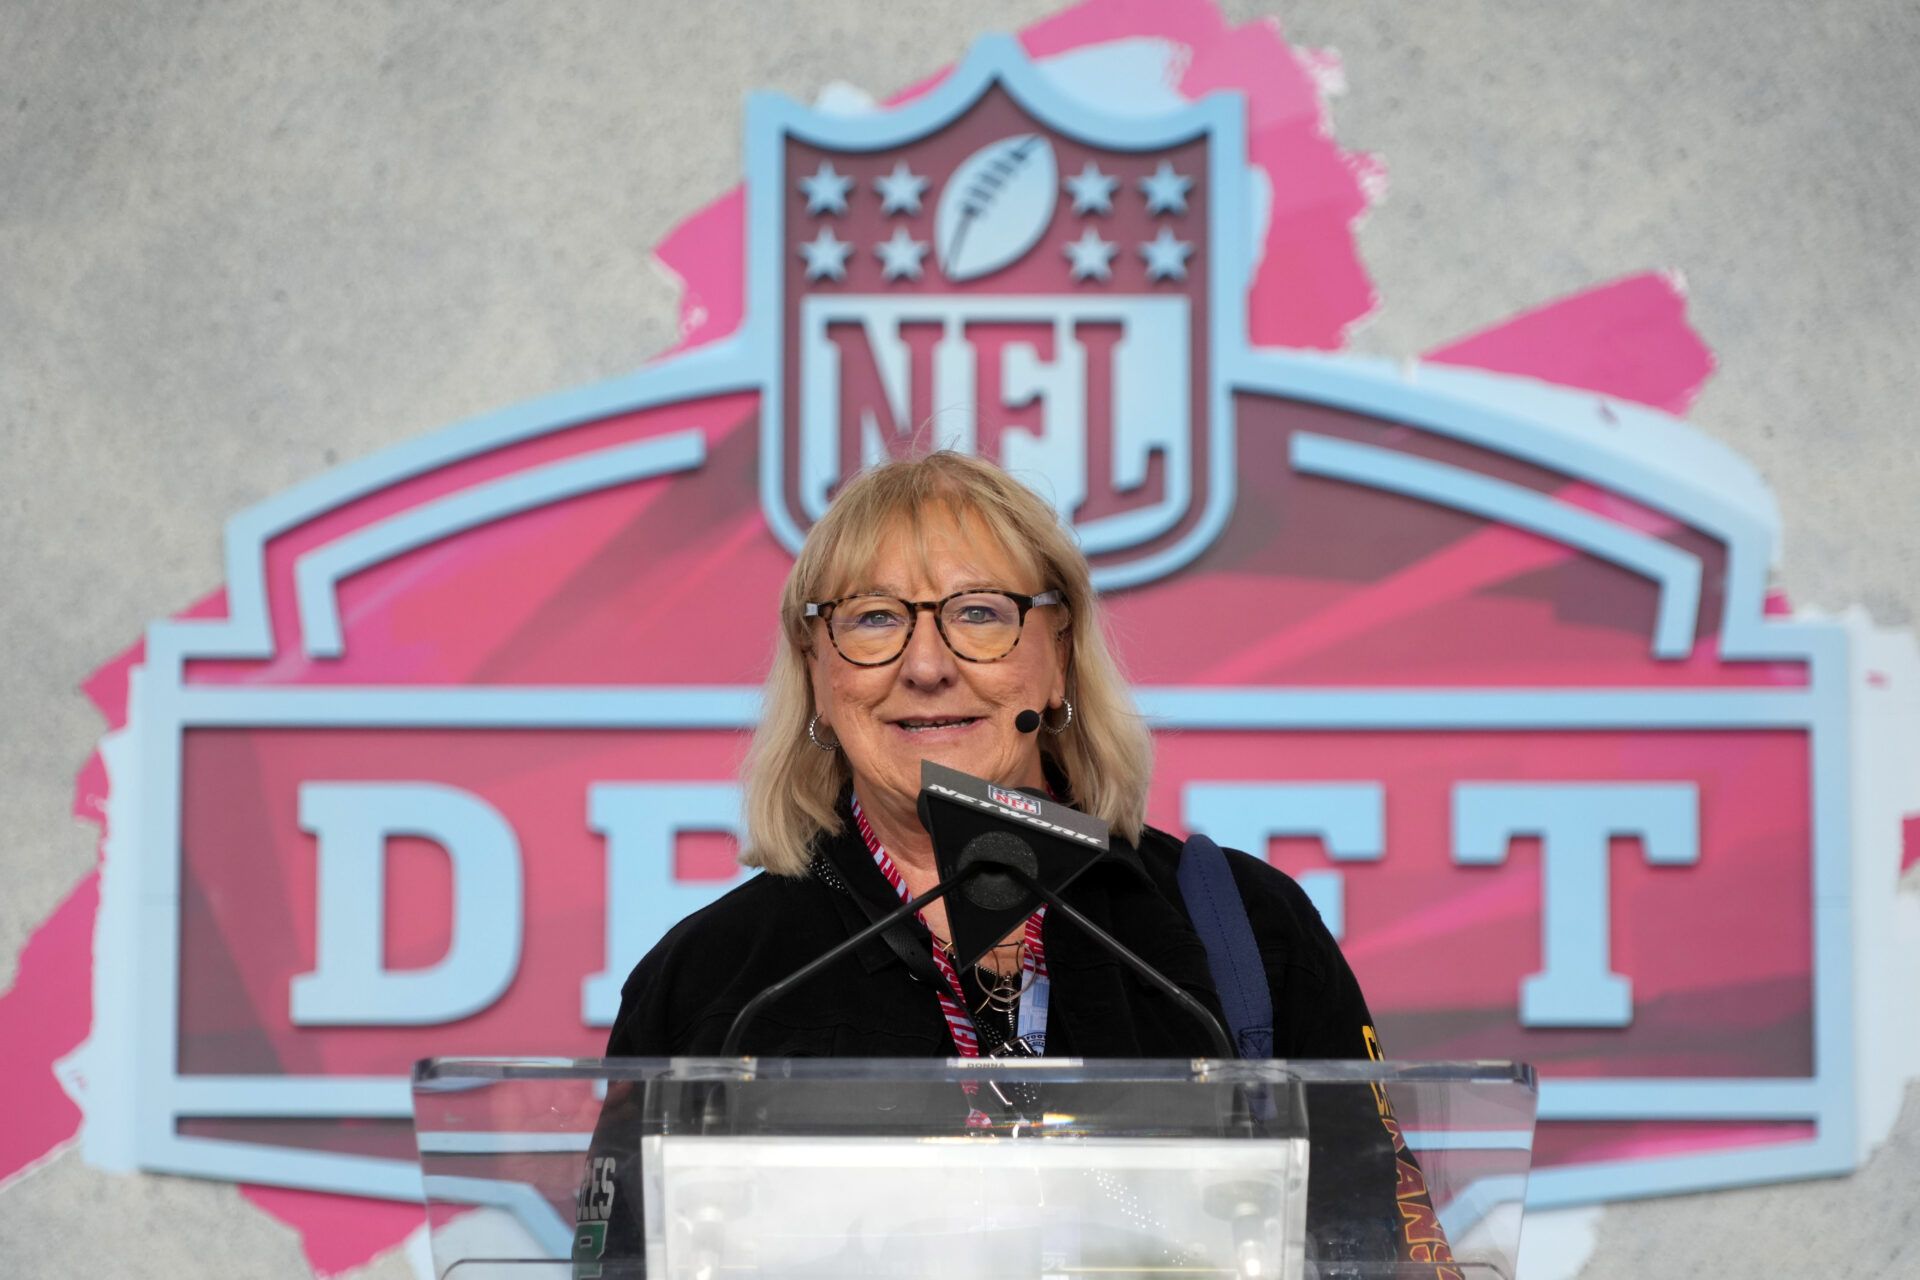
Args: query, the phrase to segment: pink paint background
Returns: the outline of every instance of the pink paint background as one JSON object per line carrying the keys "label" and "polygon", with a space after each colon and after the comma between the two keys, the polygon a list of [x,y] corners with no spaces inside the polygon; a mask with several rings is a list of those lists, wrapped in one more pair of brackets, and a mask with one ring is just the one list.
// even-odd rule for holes
{"label": "pink paint background", "polygon": [[[1381,178],[1380,163],[1334,143],[1313,73],[1334,55],[1293,49],[1270,22],[1232,27],[1205,0],[1093,0],[1023,31],[1028,53],[1042,57],[1121,37],[1157,36],[1190,51],[1178,89],[1190,98],[1216,88],[1237,88],[1249,98],[1251,161],[1280,175],[1262,266],[1249,300],[1249,334],[1256,344],[1333,350],[1377,302],[1351,230]],[[484,681],[509,650],[516,681],[539,671],[565,672],[576,681],[610,641],[629,644],[666,670],[678,662],[755,672],[765,648],[673,653],[662,631],[525,638],[518,628],[549,602],[543,597],[476,620],[464,651],[451,651],[427,623],[475,589],[467,574],[499,571],[515,554],[502,532],[488,531],[458,547],[410,558],[391,576],[352,584],[343,600],[350,624],[382,627],[377,674],[349,664],[313,668],[299,658],[289,595],[273,593],[270,612],[283,657],[271,665],[195,663],[191,678],[211,682]],[[1685,299],[1667,276],[1648,272],[1552,302],[1428,353],[1436,361],[1541,378],[1681,413],[1712,370],[1712,357],[1686,321]],[[0,1179],[29,1165],[75,1134],[81,1116],[51,1075],[51,1064],[82,1041],[91,1018],[90,961],[98,878],[89,876],[28,940],[14,987],[0,998],[0,1082],[18,1102],[0,1136]],[[707,424],[715,474],[751,494],[752,404],[744,400],[606,421],[451,466],[310,523],[269,547],[269,581],[285,584],[294,556],[353,527],[475,482],[569,453],[700,423]],[[742,319],[741,194],[736,189],[688,218],[658,247],[660,260],[684,281],[682,351],[733,332]],[[337,1275],[398,1244],[423,1221],[419,1207],[249,1186],[248,1199],[300,1232],[317,1275]],[[589,589],[593,554],[649,504],[674,502],[670,481],[634,487],[604,502],[574,502],[545,536],[514,535],[539,551],[542,580]],[[787,562],[762,528],[757,511],[735,506],[704,531],[707,565],[673,564],[683,583],[721,566],[752,581],[781,575]],[[138,644],[93,674],[84,689],[113,729],[126,723],[127,673],[141,657]],[[77,780],[75,813],[104,827],[105,772],[96,755]],[[1491,915],[1512,912],[1531,888],[1522,873],[1490,884],[1482,908]],[[1615,1134],[1569,1135],[1566,1146],[1618,1155],[1641,1151]],[[1289,655],[1271,653],[1216,670],[1215,678],[1247,678]],[[1669,1138],[1682,1149],[1727,1141],[1726,1132],[1706,1127]],[[225,595],[216,591],[179,616],[222,617]],[[615,595],[606,614],[643,629],[659,615],[623,609]],[[1505,572],[1527,569],[1539,549],[1515,542]],[[1920,817],[1906,824],[1907,866],[1920,858]],[[662,592],[672,585],[641,578],[618,589]],[[1411,938],[1380,935],[1371,948],[1405,946]],[[1393,621],[1373,615],[1354,625],[1363,631]],[[1363,971],[1376,960],[1363,948],[1354,957]],[[1322,646],[1351,639],[1350,632],[1320,637]],[[923,93],[932,81],[903,91],[898,101]],[[1766,1132],[1739,1140],[1781,1140]]]}

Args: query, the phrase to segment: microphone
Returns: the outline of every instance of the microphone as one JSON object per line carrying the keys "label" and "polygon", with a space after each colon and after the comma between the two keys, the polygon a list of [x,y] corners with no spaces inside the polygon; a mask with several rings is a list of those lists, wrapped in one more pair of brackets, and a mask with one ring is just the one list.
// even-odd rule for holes
{"label": "microphone", "polygon": [[1006,788],[923,759],[919,815],[932,840],[942,886],[953,885],[960,891],[947,898],[947,920],[958,966],[972,965],[1043,902],[1182,1008],[1203,1028],[1217,1057],[1230,1060],[1238,1056],[1222,1022],[1189,993],[1060,896],[1097,860],[1132,861],[1109,845],[1109,823],[1033,792]]}
{"label": "microphone", "polygon": [[1111,855],[1108,823],[1039,794],[1000,786],[931,761],[923,761],[919,816],[933,844],[937,871],[944,881],[971,872],[959,894],[947,900],[947,918],[957,966],[965,971],[1030,914],[1042,901],[1011,874],[1013,867],[1060,893],[1098,859]]}
{"label": "microphone", "polygon": [[1032,709],[1027,709],[1019,712],[1014,721],[1014,726],[1019,733],[1026,734],[1032,734],[1040,727],[1042,720],[1039,712]]}

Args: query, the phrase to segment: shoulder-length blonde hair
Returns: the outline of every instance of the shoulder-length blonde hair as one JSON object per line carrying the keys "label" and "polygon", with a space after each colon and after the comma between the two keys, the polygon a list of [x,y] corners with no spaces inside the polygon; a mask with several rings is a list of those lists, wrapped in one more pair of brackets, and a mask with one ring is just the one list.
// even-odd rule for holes
{"label": "shoulder-length blonde hair", "polygon": [[1116,834],[1133,843],[1141,836],[1151,764],[1151,740],[1106,643],[1087,561],[1048,503],[990,462],[943,450],[878,466],[851,479],[810,533],[785,584],[780,603],[781,637],[764,690],[762,715],[743,765],[746,835],[740,861],[782,875],[801,876],[809,864],[814,837],[841,829],[835,803],[852,779],[844,753],[822,751],[809,740],[808,725],[814,713],[808,664],[817,637],[803,610],[806,602],[830,599],[861,582],[887,539],[905,536],[919,542],[928,518],[975,520],[1046,589],[1062,591],[1070,643],[1066,687],[1074,711],[1064,733],[1040,733],[1042,755],[1068,779],[1076,808],[1107,820]]}

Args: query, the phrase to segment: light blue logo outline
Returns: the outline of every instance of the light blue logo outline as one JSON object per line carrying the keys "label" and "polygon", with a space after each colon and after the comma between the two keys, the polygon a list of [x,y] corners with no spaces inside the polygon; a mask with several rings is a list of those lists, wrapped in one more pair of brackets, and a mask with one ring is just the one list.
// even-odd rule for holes
{"label": "light blue logo outline", "polygon": [[[1774,1147],[1560,1168],[1535,1174],[1528,1201],[1542,1207],[1844,1172],[1857,1164],[1848,814],[1848,645],[1840,626],[1765,618],[1764,589],[1778,529],[1764,487],[1740,458],[1666,415],[1516,378],[1425,366],[1409,373],[1376,360],[1218,347],[1216,394],[1266,396],[1336,407],[1513,455],[1616,491],[1721,538],[1729,554],[1719,645],[1726,659],[1806,661],[1809,684],[1786,689],[1502,691],[1163,687],[1140,690],[1142,708],[1164,727],[1201,729],[1790,728],[1807,732],[1812,764],[1815,1072],[1790,1080],[1560,1080],[1543,1085],[1542,1119],[1732,1119],[1812,1121],[1814,1139]],[[137,946],[96,973],[96,1009],[130,1011],[136,1056],[129,1105],[137,1162],[150,1169],[404,1199],[419,1197],[419,1172],[405,1163],[180,1136],[175,1123],[189,1115],[408,1116],[405,1078],[183,1077],[176,1074],[182,735],[189,727],[255,725],[745,727],[753,723],[759,691],[749,687],[490,688],[474,689],[206,687],[182,682],[187,658],[273,658],[264,551],[269,539],[380,488],[500,447],[612,415],[747,392],[774,394],[760,275],[740,334],[627,375],[465,421],[333,469],[230,520],[226,537],[227,619],[154,623],[132,687],[130,728],[140,760],[138,855],[111,864],[101,920],[130,924]],[[316,655],[341,652],[331,593],[346,574],[474,524],[604,486],[605,476],[547,472],[527,487],[506,482],[475,503],[449,505],[296,569],[303,648]],[[1496,516],[1596,555],[1635,547],[1535,508],[1437,471],[1416,475],[1365,453],[1329,453],[1296,444],[1293,466]],[[944,89],[903,110],[916,129],[989,81],[1014,85],[1059,121],[1082,111],[1047,88],[1010,38],[983,40]],[[704,463],[703,432],[671,432],[621,455],[619,484],[691,470]],[[1662,588],[1662,608],[1691,612],[1684,569],[1643,544],[1641,562]],[[1238,103],[1212,99],[1194,118],[1238,122]],[[1241,281],[1215,284],[1216,305],[1244,304]],[[757,127],[772,100],[755,97],[749,152],[771,133]],[[861,125],[878,137],[899,124],[892,112]],[[1216,247],[1245,243],[1244,235],[1215,228]],[[1671,637],[1664,620],[1652,642],[1664,657]],[[1214,207],[1244,210],[1245,202],[1220,197]]]}

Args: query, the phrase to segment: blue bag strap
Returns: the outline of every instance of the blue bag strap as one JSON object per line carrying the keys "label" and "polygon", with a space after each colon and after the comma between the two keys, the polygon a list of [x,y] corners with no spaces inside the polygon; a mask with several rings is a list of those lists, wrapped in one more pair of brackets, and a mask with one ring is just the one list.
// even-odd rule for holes
{"label": "blue bag strap", "polygon": [[1252,928],[1224,851],[1206,835],[1193,834],[1183,847],[1177,871],[1177,884],[1208,956],[1208,965],[1225,1013],[1228,1027],[1242,1058],[1265,1059],[1272,1057],[1273,1023],[1271,996]]}

